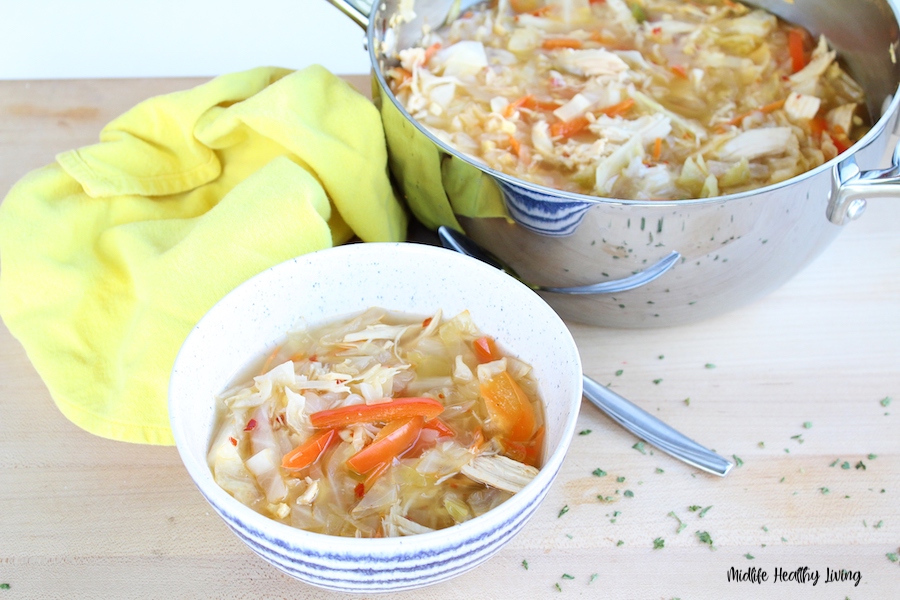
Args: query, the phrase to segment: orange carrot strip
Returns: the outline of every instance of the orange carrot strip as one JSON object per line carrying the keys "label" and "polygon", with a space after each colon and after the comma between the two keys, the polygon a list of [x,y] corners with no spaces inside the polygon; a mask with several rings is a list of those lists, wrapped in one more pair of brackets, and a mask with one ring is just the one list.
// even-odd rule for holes
{"label": "orange carrot strip", "polygon": [[444,410],[444,406],[436,400],[426,397],[395,398],[388,402],[371,405],[360,404],[319,411],[310,415],[310,423],[316,428],[342,427],[347,425],[370,422],[385,422],[403,418],[418,416],[428,419],[432,419],[438,416]]}
{"label": "orange carrot strip", "polygon": [[658,162],[661,155],[662,145],[662,138],[655,138],[652,154],[653,161]]}
{"label": "orange carrot strip", "polygon": [[805,55],[804,44],[804,34],[801,30],[794,28],[789,31],[788,36],[788,43],[791,62],[792,72],[795,73],[803,69],[807,64]]}
{"label": "orange carrot strip", "polygon": [[316,462],[324,453],[329,448],[340,439],[335,429],[328,429],[317,433],[283,457],[282,466],[288,469],[300,469],[308,466]]}
{"label": "orange carrot strip", "polygon": [[523,107],[527,108],[528,104],[533,101],[533,97],[531,95],[527,95],[519,98],[508,104],[504,110],[503,115],[506,119],[512,117],[515,112],[518,108]]}
{"label": "orange carrot strip", "polygon": [[533,435],[535,428],[535,417],[533,408],[529,399],[523,390],[506,370],[496,375],[480,386],[480,391],[493,424],[505,438],[511,441],[525,441]]}
{"label": "orange carrot strip", "polygon": [[623,115],[634,106],[635,102],[634,98],[627,98],[627,99],[601,110],[602,113],[610,117]]}
{"label": "orange carrot strip", "polygon": [[481,364],[498,360],[502,357],[501,356],[497,348],[494,339],[488,336],[484,336],[477,339],[473,342],[473,348],[477,358]]}
{"label": "orange carrot strip", "polygon": [[407,418],[394,420],[385,425],[375,438],[373,442],[347,460],[347,464],[357,473],[364,474],[383,463],[389,463],[395,458],[399,457],[415,444],[425,421],[420,415]]}
{"label": "orange carrot strip", "polygon": [[549,129],[550,136],[555,138],[557,137],[568,138],[575,135],[587,127],[591,123],[585,116],[579,116],[567,121],[559,121],[552,124]]}
{"label": "orange carrot strip", "polygon": [[670,71],[678,77],[682,79],[688,79],[687,71],[685,67],[681,65],[670,65]]}
{"label": "orange carrot strip", "polygon": [[435,418],[426,422],[423,428],[432,429],[438,432],[440,437],[456,437],[456,432],[452,428],[439,418]]}
{"label": "orange carrot strip", "polygon": [[584,46],[580,40],[571,38],[553,38],[545,40],[542,45],[543,49],[547,50],[562,49],[568,48],[569,49],[580,49]]}
{"label": "orange carrot strip", "polygon": [[756,112],[760,112],[766,114],[773,112],[782,108],[785,104],[785,100],[778,100],[753,110],[751,110],[736,116],[730,120],[719,125],[719,129],[728,125],[738,125],[746,118],[750,116]]}
{"label": "orange carrot strip", "polygon": [[436,42],[430,46],[426,49],[424,57],[423,64],[427,65],[430,60],[437,52],[441,48],[441,44],[438,42]]}
{"label": "orange carrot strip", "polygon": [[521,146],[519,142],[513,135],[509,135],[509,139],[510,147],[511,151],[517,156],[519,156],[521,151]]}

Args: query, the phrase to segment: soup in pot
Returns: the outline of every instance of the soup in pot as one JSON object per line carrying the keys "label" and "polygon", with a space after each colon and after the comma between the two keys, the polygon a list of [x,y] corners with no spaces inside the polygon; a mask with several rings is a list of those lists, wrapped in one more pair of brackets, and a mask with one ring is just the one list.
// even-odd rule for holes
{"label": "soup in pot", "polygon": [[720,196],[782,182],[825,163],[852,145],[870,127],[862,89],[842,67],[828,41],[767,13],[730,0],[498,0],[474,7],[439,29],[425,30],[418,46],[399,51],[399,65],[385,71],[391,89],[409,114],[447,144],[494,169],[543,186],[589,195],[642,200],[671,200]]}

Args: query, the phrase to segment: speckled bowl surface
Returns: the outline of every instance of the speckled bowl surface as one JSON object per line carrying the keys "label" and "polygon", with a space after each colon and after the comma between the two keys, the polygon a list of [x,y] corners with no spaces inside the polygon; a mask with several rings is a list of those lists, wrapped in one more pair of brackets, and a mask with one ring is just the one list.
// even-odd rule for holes
{"label": "speckled bowl surface", "polygon": [[[189,473],[203,495],[239,538],[266,560],[288,574],[310,584],[331,590],[371,593],[411,589],[443,581],[474,568],[501,549],[525,525],[547,493],[560,468],[574,432],[581,400],[582,370],[578,350],[565,324],[539,296],[512,278],[486,264],[445,249],[410,243],[368,243],[345,245],[305,255],[270,268],[236,288],[212,308],[187,337],[176,360],[169,385],[170,420],[177,448]],[[447,317],[468,309],[480,330],[497,338],[508,351],[533,366],[544,405],[546,428],[543,466],[535,479],[508,501],[476,519],[442,530],[403,538],[355,539],[312,533],[278,523],[242,505],[214,482],[206,457],[214,426],[216,397],[245,366],[258,357],[269,353],[288,331],[302,325],[317,325],[376,306],[428,316],[440,308]]]}

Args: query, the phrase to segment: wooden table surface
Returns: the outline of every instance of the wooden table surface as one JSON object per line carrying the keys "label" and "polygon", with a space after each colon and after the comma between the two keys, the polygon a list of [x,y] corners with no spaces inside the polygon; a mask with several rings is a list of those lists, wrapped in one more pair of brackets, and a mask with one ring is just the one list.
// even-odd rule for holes
{"label": "wooden table surface", "polygon": [[[633,447],[637,440],[585,402],[579,428],[561,473],[537,515],[505,549],[483,565],[455,580],[396,598],[583,598],[662,599],[744,598],[887,599],[900,597],[900,565],[888,557],[900,549],[900,199],[878,199],[807,269],[774,294],[744,309],[695,325],[656,330],[622,331],[571,324],[588,373],[707,446],[743,462],[724,479],[702,474],[647,446],[644,454]],[[173,447],[134,445],[95,437],[74,426],[59,413],[19,343],[0,325],[0,585],[0,598],[331,598],[337,596],[290,579],[257,557],[225,527],[193,486]],[[93,143],[103,124],[146,97],[196,85],[201,79],[0,82],[0,195],[30,170],[51,162],[57,152]],[[751,566],[768,575],[765,583],[727,581],[731,567],[746,572]],[[820,574],[817,585],[772,579],[805,567]],[[826,582],[826,570],[858,573],[858,581]],[[697,532],[707,532],[714,547],[701,542]],[[351,80],[363,90],[367,77]]]}

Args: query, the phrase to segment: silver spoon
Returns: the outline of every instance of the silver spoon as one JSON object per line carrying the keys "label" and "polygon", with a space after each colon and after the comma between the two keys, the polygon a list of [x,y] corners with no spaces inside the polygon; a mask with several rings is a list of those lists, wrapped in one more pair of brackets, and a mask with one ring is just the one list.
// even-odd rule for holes
{"label": "silver spoon", "polygon": [[654,280],[670,269],[681,257],[679,252],[673,251],[655,264],[636,274],[620,279],[581,286],[563,287],[551,287],[532,284],[522,279],[512,267],[486,249],[478,245],[470,238],[451,228],[444,226],[440,226],[437,232],[441,242],[444,247],[479,259],[495,267],[504,271],[532,289],[538,291],[580,295],[616,293],[633,289],[644,285]]}
{"label": "silver spoon", "polygon": [[[624,428],[650,444],[678,459],[703,471],[720,476],[725,476],[734,465],[730,461],[692,440],[638,406],[584,374],[583,379],[583,393],[586,398]],[[438,230],[439,239],[444,247],[483,261],[509,273],[498,259],[461,233],[442,226]]]}

